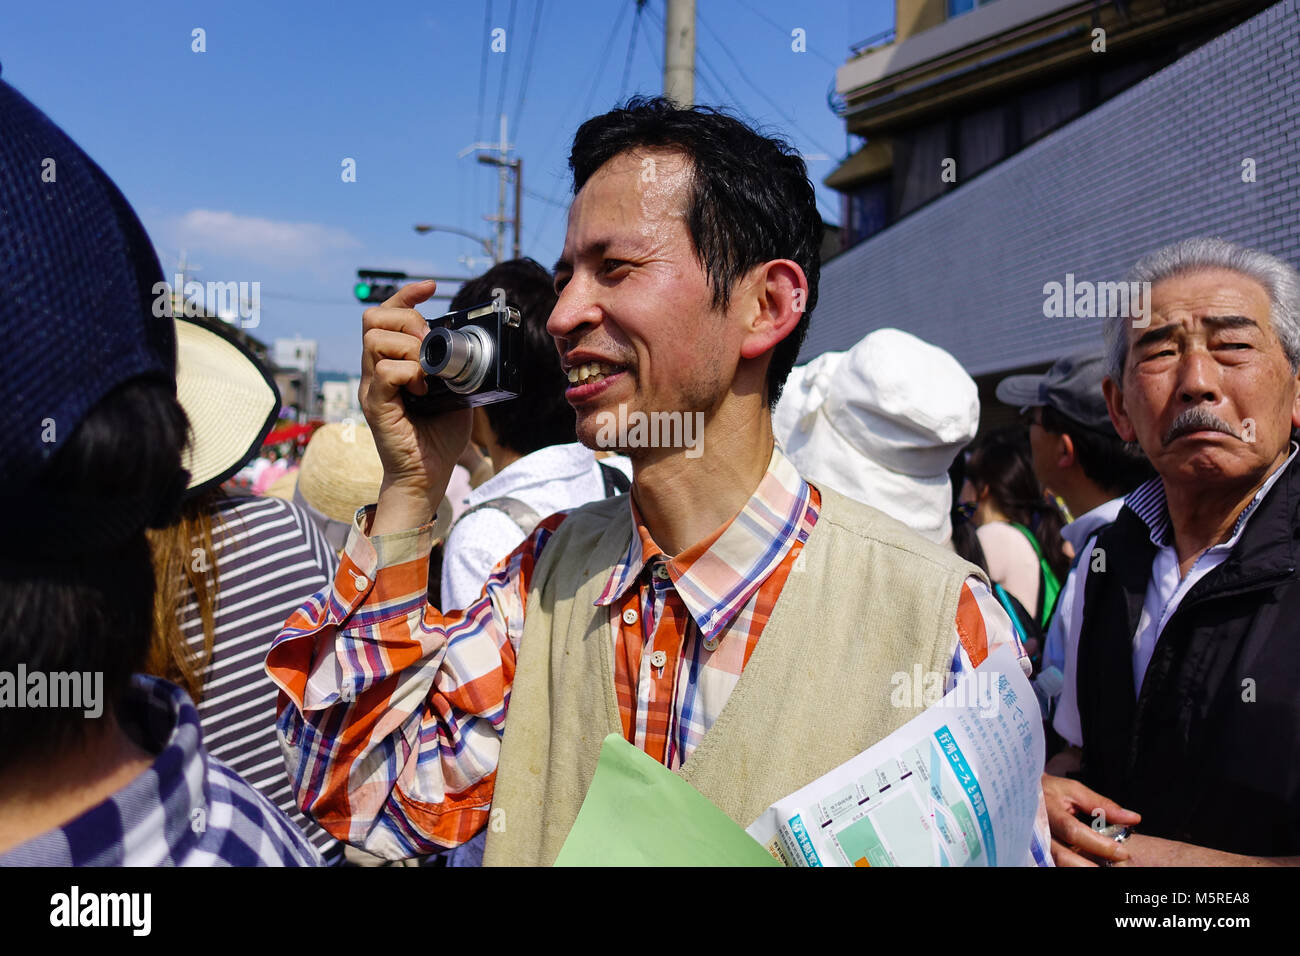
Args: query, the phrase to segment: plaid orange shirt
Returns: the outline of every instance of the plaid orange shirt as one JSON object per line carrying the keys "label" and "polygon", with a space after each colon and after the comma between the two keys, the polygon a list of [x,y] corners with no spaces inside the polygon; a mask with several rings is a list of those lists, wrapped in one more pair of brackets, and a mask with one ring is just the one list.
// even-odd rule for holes
{"label": "plaid orange shirt", "polygon": [[[479,600],[465,610],[441,612],[424,601],[431,527],[367,538],[359,514],[332,588],[313,597],[290,618],[268,655],[267,670],[282,689],[279,723],[289,774],[301,805],[334,835],[390,859],[461,845],[487,824],[527,598],[536,561],[565,515],[552,515],[494,569]],[[625,737],[671,768],[681,767],[721,712],[755,647],[788,574],[799,573],[798,556],[817,519],[821,498],[777,448],[758,488],[739,514],[718,531],[671,560],[658,548],[632,505],[636,532],[596,603],[609,607],[615,643],[615,682]],[[963,586],[953,633],[953,671],[947,685],[999,643],[1011,643],[1028,666],[1005,614],[977,577]]]}

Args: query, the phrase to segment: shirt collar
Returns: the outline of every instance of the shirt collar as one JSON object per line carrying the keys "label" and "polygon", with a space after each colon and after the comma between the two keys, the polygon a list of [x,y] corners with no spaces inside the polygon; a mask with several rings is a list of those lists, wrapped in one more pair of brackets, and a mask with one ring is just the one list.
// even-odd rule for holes
{"label": "shirt collar", "polygon": [[723,630],[766,579],[777,568],[799,536],[810,499],[809,487],[779,447],[775,446],[767,469],[756,490],[738,514],[711,535],[670,560],[654,541],[630,495],[629,499],[635,530],[627,550],[613,570],[596,605],[608,606],[623,596],[647,566],[664,562],[676,591],[706,640]]}
{"label": "shirt collar", "polygon": [[201,732],[197,711],[183,689],[160,678],[136,674],[117,709],[117,718],[124,731],[155,757],[150,767],[100,804],[58,828],[45,833],[10,851],[26,859],[43,861],[39,865],[136,865],[143,860],[180,860],[195,847],[207,823],[208,793],[206,756],[201,747]]}
{"label": "shirt collar", "polygon": [[[1168,514],[1166,495],[1162,479],[1158,476],[1141,485],[1125,498],[1124,502],[1147,526],[1152,544],[1159,548],[1172,546],[1172,525]],[[1285,462],[1270,475],[1238,517],[1228,540],[1211,548],[1229,548],[1234,545],[1242,532],[1249,517],[1295,458],[1300,447],[1292,441],[1290,454]]]}
{"label": "shirt collar", "polygon": [[1111,523],[1116,519],[1124,504],[1124,496],[1118,496],[1086,512],[1061,528],[1061,536],[1078,552],[1099,527]]}

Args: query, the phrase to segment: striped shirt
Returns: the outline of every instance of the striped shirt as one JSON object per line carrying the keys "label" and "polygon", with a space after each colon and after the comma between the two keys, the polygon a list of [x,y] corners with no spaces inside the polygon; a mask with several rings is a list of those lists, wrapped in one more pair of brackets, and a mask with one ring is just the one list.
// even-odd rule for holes
{"label": "striped shirt", "polygon": [[[537,560],[566,515],[551,515],[493,571],[478,600],[465,610],[441,612],[423,600],[431,526],[370,538],[365,535],[370,509],[360,512],[331,589],[317,595],[290,618],[267,659],[268,671],[285,692],[279,722],[297,798],[333,833],[384,857],[397,858],[464,843],[487,823],[527,598]],[[787,575],[798,572],[799,551],[817,519],[820,497],[776,448],[766,474],[744,508],[719,531],[669,562],[632,508],[637,531],[596,603],[609,607],[615,646],[615,681],[625,737],[662,762],[680,767],[723,709],[764,627]],[[963,586],[953,633],[953,672],[973,666],[965,645],[978,657],[1004,643],[1014,647],[1027,674],[1029,664],[1004,613],[978,577],[971,576]],[[1037,863],[1047,859],[1046,816],[1041,814]]]}
{"label": "striped shirt", "polygon": [[[213,508],[213,551],[218,576],[213,654],[203,674],[203,695],[198,710],[207,751],[224,762],[293,819],[331,866],[341,860],[344,847],[297,809],[275,731],[277,689],[265,674],[264,659],[274,638],[293,610],[314,592],[329,584],[338,560],[313,522],[293,504],[276,498],[238,497],[220,500]],[[183,636],[197,653],[203,649],[203,628],[193,591],[179,611]]]}

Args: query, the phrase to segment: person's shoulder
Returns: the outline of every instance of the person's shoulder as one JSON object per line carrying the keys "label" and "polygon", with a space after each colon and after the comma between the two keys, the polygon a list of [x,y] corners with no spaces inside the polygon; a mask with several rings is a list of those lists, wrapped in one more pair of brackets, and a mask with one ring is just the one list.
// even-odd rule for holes
{"label": "person's shoulder", "polygon": [[448,554],[467,548],[489,551],[497,550],[503,540],[513,538],[507,549],[512,548],[526,537],[515,520],[503,509],[490,505],[486,507],[479,506],[468,510],[453,525],[447,537],[446,549]]}
{"label": "person's shoulder", "polygon": [[187,862],[197,862],[205,856],[208,864],[244,866],[319,866],[322,862],[320,855],[301,831],[278,807],[219,759],[207,753],[206,758],[209,805],[191,819],[191,827],[199,836],[196,859]]}
{"label": "person's shoulder", "polygon": [[977,535],[982,546],[986,549],[991,547],[1016,551],[1024,551],[1033,556],[1033,547],[1029,542],[1024,533],[1010,523],[999,521],[994,521],[980,525],[977,529]]}
{"label": "person's shoulder", "polygon": [[896,550],[905,552],[964,575],[974,568],[956,554],[949,545],[936,543],[901,521],[875,507],[856,500],[825,486],[818,485],[817,490],[821,500],[816,526],[834,525],[861,539],[868,539]]}

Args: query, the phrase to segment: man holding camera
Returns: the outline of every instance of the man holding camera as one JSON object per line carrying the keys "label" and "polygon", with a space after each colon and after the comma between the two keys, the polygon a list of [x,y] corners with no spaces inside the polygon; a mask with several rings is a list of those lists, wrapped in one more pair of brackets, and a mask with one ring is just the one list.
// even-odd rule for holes
{"label": "man holding camera", "polygon": [[703,452],[670,442],[621,441],[635,465],[633,492],[546,518],[492,573],[478,601],[462,611],[439,611],[423,601],[430,519],[471,429],[468,410],[424,420],[407,414],[401,390],[423,395],[429,387],[417,358],[426,324],[413,307],[433,294],[433,282],[411,285],[366,314],[361,400],[386,468],[379,503],[359,516],[332,591],[317,596],[291,618],[268,657],[268,669],[284,690],[280,727],[299,800],[331,833],[392,859],[454,846],[487,828],[486,864],[548,864],[556,858],[590,784],[603,737],[615,732],[681,775],[744,827],[775,801],[866,749],[920,710],[891,706],[890,674],[920,666],[951,681],[1002,642],[1023,653],[978,571],[875,510],[803,480],[773,441],[770,416],[816,303],[822,226],[803,162],[793,150],[716,111],[636,98],[579,128],[570,157],[575,189],[550,322],[584,445],[603,443],[612,421],[642,423],[655,414],[703,415]]}

